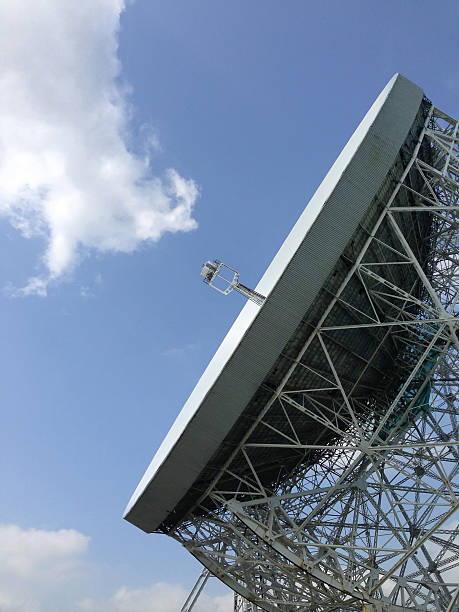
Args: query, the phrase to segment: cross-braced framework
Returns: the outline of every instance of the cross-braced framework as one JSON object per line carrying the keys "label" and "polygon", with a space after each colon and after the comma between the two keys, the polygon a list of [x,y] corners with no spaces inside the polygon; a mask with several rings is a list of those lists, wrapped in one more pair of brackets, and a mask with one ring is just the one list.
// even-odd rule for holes
{"label": "cross-braced framework", "polygon": [[250,602],[242,597],[242,596],[235,592],[234,595],[234,612],[259,612],[261,609],[254,604],[255,603]]}
{"label": "cross-braced framework", "polygon": [[[326,303],[319,314],[309,313],[304,340],[275,388],[269,388],[268,399],[247,426],[246,432],[193,510],[171,533],[199,560],[237,593],[234,609],[245,610],[249,604],[269,611],[440,610],[446,612],[459,609],[459,460],[457,411],[458,373],[458,304],[459,138],[457,121],[425,102],[426,118],[408,155],[400,154],[400,172],[373,215],[363,220],[359,231],[363,239],[349,246],[344,257],[345,273],[329,281]],[[276,477],[273,468],[273,456],[279,463]]]}

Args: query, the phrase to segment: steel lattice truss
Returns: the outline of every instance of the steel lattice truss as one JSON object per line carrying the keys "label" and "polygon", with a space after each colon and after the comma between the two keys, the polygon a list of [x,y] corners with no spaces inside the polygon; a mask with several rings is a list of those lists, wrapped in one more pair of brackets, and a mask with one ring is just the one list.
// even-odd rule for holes
{"label": "steel lattice truss", "polygon": [[[237,592],[235,609],[246,610],[249,601],[264,610],[304,611],[399,610],[453,611],[459,604],[459,442],[456,399],[458,394],[458,303],[459,139],[457,122],[432,106],[410,158],[406,157],[400,179],[388,195],[345,275],[281,381],[197,506],[171,534],[213,573]],[[397,349],[392,369],[397,381],[391,392],[362,396],[358,382],[390,345]],[[334,347],[344,345],[346,336],[356,332],[377,342],[372,355],[354,360],[353,377],[345,378]],[[267,487],[253,458],[262,449],[296,456],[295,465],[287,475]],[[316,425],[317,433],[312,443],[294,426],[299,413]],[[297,371],[308,372],[309,387],[291,385]],[[414,244],[411,233],[422,226],[424,244]],[[409,290],[399,280],[414,279]],[[264,443],[262,433],[269,430],[269,443]],[[358,286],[359,302],[353,299]]]}
{"label": "steel lattice truss", "polygon": [[234,612],[259,612],[260,608],[257,607],[254,603],[250,602],[235,592],[234,595]]}

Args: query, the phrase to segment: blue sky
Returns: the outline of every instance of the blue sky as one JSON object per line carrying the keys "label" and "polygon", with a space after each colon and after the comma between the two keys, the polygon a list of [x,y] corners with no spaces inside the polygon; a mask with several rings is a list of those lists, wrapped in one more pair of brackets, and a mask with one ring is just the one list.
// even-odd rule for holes
{"label": "blue sky", "polygon": [[[255,285],[320,181],[381,89],[396,71],[416,82],[439,108],[457,116],[459,87],[456,2],[350,2],[181,0],[129,2],[124,11],[121,0],[81,0],[77,8],[68,0],[24,1],[5,0],[0,7],[0,181],[1,393],[0,472],[1,481],[0,524],[5,544],[0,544],[0,606],[7,611],[173,611],[201,570],[181,547],[164,536],[148,536],[121,519],[123,509],[154,453],[242,305],[240,296],[222,297],[200,283],[200,264],[214,256],[238,269],[245,284]],[[225,589],[213,581],[200,610],[230,610]]]}

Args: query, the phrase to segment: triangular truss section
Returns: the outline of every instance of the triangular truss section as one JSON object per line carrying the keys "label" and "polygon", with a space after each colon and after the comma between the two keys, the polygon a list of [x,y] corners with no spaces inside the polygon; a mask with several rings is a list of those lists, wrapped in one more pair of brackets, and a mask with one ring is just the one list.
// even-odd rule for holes
{"label": "triangular truss section", "polygon": [[381,192],[371,213],[362,220],[360,238],[351,241],[320,294],[321,308],[312,306],[301,329],[302,342],[283,351],[282,382],[273,385],[269,376],[264,383],[258,411],[252,412],[242,439],[229,450],[226,465],[215,472],[211,485],[188,518],[173,534],[209,569],[236,591],[235,611],[262,610],[292,612],[344,610],[451,612],[458,609],[459,533],[459,422],[456,405],[459,392],[459,343],[458,339],[459,293],[459,123],[432,106],[410,155],[400,156],[391,188]]}

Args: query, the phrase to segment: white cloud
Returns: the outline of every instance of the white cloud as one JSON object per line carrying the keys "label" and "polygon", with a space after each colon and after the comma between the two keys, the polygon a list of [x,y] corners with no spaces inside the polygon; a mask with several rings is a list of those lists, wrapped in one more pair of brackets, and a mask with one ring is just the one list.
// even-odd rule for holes
{"label": "white cloud", "polygon": [[[93,575],[100,573],[101,568],[90,566],[86,557],[88,550],[89,538],[75,530],[69,529],[56,531],[36,529],[24,529],[15,525],[0,525],[0,612],[168,612],[178,612],[190,593],[183,585],[160,582],[144,588],[133,589],[123,586],[112,595],[104,598],[94,597],[91,592],[94,587]],[[211,597],[203,591],[193,612],[232,612],[232,594]]]}
{"label": "white cloud", "polygon": [[68,274],[82,257],[93,251],[108,252],[131,252],[145,242],[156,241],[166,232],[187,231],[197,227],[191,213],[199,191],[194,182],[183,178],[173,169],[166,170],[162,176],[153,176],[149,164],[148,150],[161,148],[152,128],[145,128],[146,152],[135,156],[127,147],[129,109],[126,100],[126,89],[119,84],[120,64],[117,55],[117,33],[124,0],[21,0],[1,0],[0,12],[0,211],[25,238],[40,235],[47,242],[42,261],[43,270],[29,281],[22,294],[45,295],[48,283]]}
{"label": "white cloud", "polygon": [[89,538],[74,530],[49,531],[36,529],[22,529],[15,525],[0,525],[0,611],[5,612],[37,612],[42,610],[42,601],[57,590],[61,589],[78,576],[82,560],[87,551]]}
{"label": "white cloud", "polygon": [[[164,583],[160,582],[149,588],[137,589],[120,588],[114,595],[107,599],[84,599],[77,606],[77,612],[130,612],[134,611],[139,612],[176,612],[181,609],[189,594],[182,585]],[[233,612],[233,596],[229,594],[224,596],[210,597],[204,593],[202,593],[193,609],[196,612]]]}

